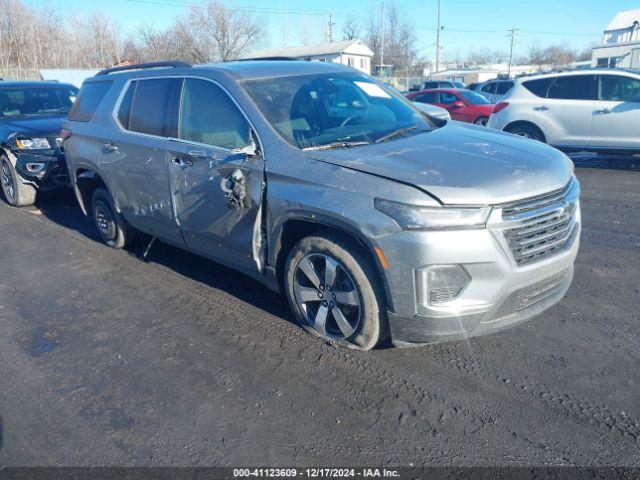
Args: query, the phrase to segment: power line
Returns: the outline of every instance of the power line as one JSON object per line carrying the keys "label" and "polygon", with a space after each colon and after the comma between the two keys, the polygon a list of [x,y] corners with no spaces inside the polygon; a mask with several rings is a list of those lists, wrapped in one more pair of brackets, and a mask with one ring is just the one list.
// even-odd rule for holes
{"label": "power line", "polygon": [[[235,12],[250,13],[286,15],[297,15],[324,16],[331,12],[327,10],[312,10],[290,9],[282,9],[267,7],[241,6],[224,6],[229,11]],[[176,0],[161,1],[159,0],[126,0],[127,2],[151,5],[195,8],[204,9],[208,8],[206,6],[198,3]]]}
{"label": "power line", "polygon": [[[536,30],[518,29],[520,33],[540,35],[576,36],[587,37],[599,37],[603,35],[600,33],[596,34],[572,32],[564,32],[544,31]],[[445,32],[464,33],[496,33],[509,32],[511,29],[486,29],[482,30],[470,29],[442,28]],[[416,26],[416,30],[437,31],[438,27]]]}

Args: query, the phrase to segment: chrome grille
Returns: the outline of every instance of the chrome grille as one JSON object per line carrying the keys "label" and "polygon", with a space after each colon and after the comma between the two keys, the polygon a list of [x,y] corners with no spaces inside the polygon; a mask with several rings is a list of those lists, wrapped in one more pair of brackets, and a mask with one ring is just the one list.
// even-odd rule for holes
{"label": "chrome grille", "polygon": [[502,211],[502,220],[505,226],[504,236],[514,259],[518,266],[522,266],[539,261],[560,253],[570,247],[574,242],[578,229],[576,222],[578,209],[579,191],[579,182],[574,178],[565,188],[543,195],[503,206]]}

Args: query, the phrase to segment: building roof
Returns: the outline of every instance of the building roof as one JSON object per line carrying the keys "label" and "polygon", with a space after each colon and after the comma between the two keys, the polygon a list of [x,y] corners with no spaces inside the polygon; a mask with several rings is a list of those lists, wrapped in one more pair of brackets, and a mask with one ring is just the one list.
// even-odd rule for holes
{"label": "building roof", "polygon": [[632,27],[636,21],[637,22],[640,23],[640,9],[630,9],[632,10],[627,10],[617,13],[613,20],[606,27],[605,31],[609,31],[625,29]]}
{"label": "building roof", "polygon": [[298,46],[264,50],[256,52],[247,56],[250,58],[290,57],[295,58],[308,57],[346,53],[357,54],[372,57],[374,54],[361,40],[349,40],[347,41],[337,42],[314,45]]}

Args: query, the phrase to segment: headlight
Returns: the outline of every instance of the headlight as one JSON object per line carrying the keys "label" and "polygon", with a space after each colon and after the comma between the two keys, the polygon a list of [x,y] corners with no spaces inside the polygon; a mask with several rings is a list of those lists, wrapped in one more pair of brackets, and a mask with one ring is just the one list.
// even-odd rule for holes
{"label": "headlight", "polygon": [[17,139],[16,142],[17,145],[20,150],[29,150],[36,149],[43,150],[50,149],[51,146],[47,138],[26,138],[24,139]]}
{"label": "headlight", "polygon": [[436,230],[459,229],[470,229],[485,228],[492,207],[470,208],[431,207],[411,205],[380,199],[375,199],[375,208],[394,219],[404,230]]}

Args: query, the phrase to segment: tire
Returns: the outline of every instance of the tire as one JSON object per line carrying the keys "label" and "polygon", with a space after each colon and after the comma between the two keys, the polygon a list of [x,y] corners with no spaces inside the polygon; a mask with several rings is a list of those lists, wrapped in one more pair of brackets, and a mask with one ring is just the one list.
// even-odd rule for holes
{"label": "tire", "polygon": [[508,127],[504,130],[510,133],[545,143],[545,139],[544,135],[541,130],[537,127],[533,125],[527,124],[516,124],[516,125]]}
{"label": "tire", "polygon": [[[375,269],[369,259],[356,248],[352,246],[351,242],[338,236],[311,236],[300,240],[289,253],[285,266],[284,281],[287,298],[297,321],[307,332],[343,347],[363,351],[371,349],[388,336],[388,323],[386,315],[386,307]],[[327,265],[331,265],[335,275],[330,275],[334,280],[326,279]]]}
{"label": "tire", "polygon": [[97,188],[92,194],[91,208],[92,218],[100,236],[104,243],[113,248],[118,249],[124,248],[127,244],[131,236],[130,230],[115,208],[113,200],[110,194],[104,188]]}
{"label": "tire", "polygon": [[487,125],[489,118],[484,116],[483,116],[475,119],[473,123],[476,125],[485,126]]}
{"label": "tire", "polygon": [[0,181],[5,198],[8,203],[15,207],[21,207],[33,205],[36,199],[36,190],[33,186],[25,184],[21,181],[13,163],[5,153],[0,156]]}

